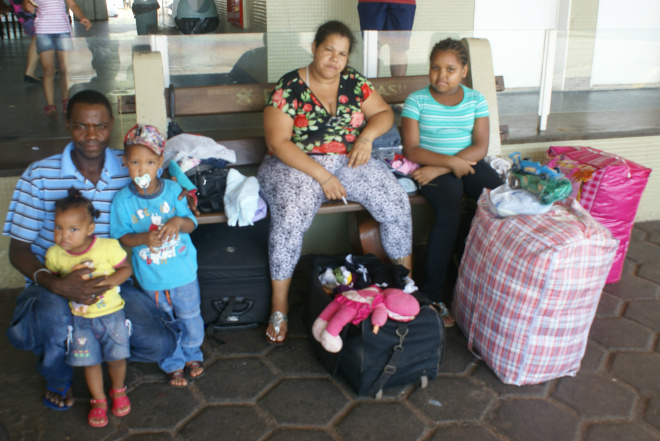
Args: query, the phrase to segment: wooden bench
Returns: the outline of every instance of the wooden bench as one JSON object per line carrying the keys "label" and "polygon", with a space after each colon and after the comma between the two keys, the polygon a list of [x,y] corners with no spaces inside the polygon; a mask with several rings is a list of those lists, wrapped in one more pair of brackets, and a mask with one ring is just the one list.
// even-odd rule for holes
{"label": "wooden bench", "polygon": [[[166,113],[173,122],[181,117],[191,117],[253,113],[262,111],[274,84],[224,84],[220,85],[193,87],[170,87],[165,90],[165,99]],[[499,154],[500,142],[495,91],[504,89],[502,77],[494,77],[492,69],[492,59],[488,42],[480,39],[464,39],[470,58],[470,69],[464,84],[482,92],[488,101],[491,115],[491,125],[495,124],[496,130],[491,129],[491,139],[494,133],[497,138],[496,142],[491,141],[490,152],[495,145],[495,154]],[[374,87],[389,105],[403,103],[409,94],[428,85],[428,75],[380,78],[370,79]],[[218,141],[223,145],[235,151],[238,160],[231,167],[259,166],[267,150],[264,138],[260,136]],[[366,210],[360,203],[350,202],[346,205],[341,201],[328,201],[321,206],[318,214],[353,212]],[[136,96],[126,95],[119,97],[119,114],[136,113]],[[228,217],[223,213],[205,213],[198,217],[199,224],[226,222]],[[411,204],[419,204],[427,202],[420,194],[409,197]],[[480,84],[472,84],[478,79],[473,72],[481,72],[486,80]],[[149,82],[153,79],[154,71],[149,71]],[[136,80],[136,95],[140,94]]]}
{"label": "wooden bench", "polygon": [[[197,87],[169,88],[166,92],[166,102],[170,118],[211,115],[237,114],[262,111],[273,84],[242,84],[240,85],[224,85]],[[413,76],[409,77],[372,79],[371,82],[387,102],[391,104],[402,103],[410,92],[420,89],[428,84],[428,76]],[[236,152],[237,160],[231,167],[259,166],[267,151],[264,137],[251,137],[249,138],[218,141],[223,145]],[[347,205],[340,201],[328,201],[321,206],[319,214],[350,212],[364,210],[361,204],[351,201]],[[226,222],[227,218],[225,213],[204,213],[198,217],[199,224]],[[122,96],[120,100],[120,113],[135,113],[135,96]],[[411,205],[426,202],[421,195],[411,196]]]}

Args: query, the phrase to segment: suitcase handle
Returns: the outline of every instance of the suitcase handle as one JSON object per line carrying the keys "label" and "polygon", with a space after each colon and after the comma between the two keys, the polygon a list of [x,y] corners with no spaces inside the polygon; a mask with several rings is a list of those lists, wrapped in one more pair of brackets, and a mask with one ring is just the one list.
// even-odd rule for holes
{"label": "suitcase handle", "polygon": [[382,396],[382,389],[393,374],[396,373],[397,368],[397,364],[404,351],[403,341],[408,334],[409,330],[407,326],[404,325],[397,328],[396,333],[399,337],[399,343],[393,347],[392,353],[390,357],[379,376],[374,382],[366,394],[378,399]]}

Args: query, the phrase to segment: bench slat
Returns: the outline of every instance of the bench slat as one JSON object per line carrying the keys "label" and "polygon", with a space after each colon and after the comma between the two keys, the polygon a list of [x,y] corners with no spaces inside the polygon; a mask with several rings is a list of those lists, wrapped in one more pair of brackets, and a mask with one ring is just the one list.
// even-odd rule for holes
{"label": "bench slat", "polygon": [[[353,212],[365,210],[361,204],[354,202],[350,202],[346,205],[341,201],[328,201],[321,206],[317,214],[327,214]],[[197,220],[200,225],[204,224],[223,223],[227,221],[227,218],[224,212],[220,212],[216,213],[205,213],[197,216]],[[426,199],[421,194],[417,194],[409,197],[411,205],[415,205],[425,203]]]}

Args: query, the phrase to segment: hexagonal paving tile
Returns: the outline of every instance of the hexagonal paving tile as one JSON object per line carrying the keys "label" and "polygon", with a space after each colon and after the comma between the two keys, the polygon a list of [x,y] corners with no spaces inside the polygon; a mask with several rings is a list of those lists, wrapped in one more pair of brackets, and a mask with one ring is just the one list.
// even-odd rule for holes
{"label": "hexagonal paving tile", "polygon": [[485,363],[480,362],[476,370],[472,373],[471,378],[478,380],[484,383],[488,389],[490,389],[500,396],[534,396],[541,397],[545,396],[547,389],[552,382],[546,382],[541,384],[520,386],[510,385],[503,383]]}
{"label": "hexagonal paving tile", "polygon": [[623,423],[619,424],[613,423],[604,423],[602,424],[595,424],[587,429],[584,441],[621,441],[625,440],[644,441],[658,441],[659,437],[648,430],[644,425],[636,423]]}
{"label": "hexagonal paving tile", "polygon": [[615,317],[620,316],[621,312],[623,309],[624,302],[620,299],[604,291],[601,295],[596,313],[596,317]]}
{"label": "hexagonal paving tile", "polygon": [[357,404],[339,424],[336,429],[347,441],[353,440],[360,441],[381,441],[385,440],[412,441],[417,439],[424,430],[424,426],[414,413],[402,403],[395,402],[389,403],[384,403],[377,401],[370,401]]}
{"label": "hexagonal paving tile", "polygon": [[654,353],[617,353],[611,367],[611,374],[634,387],[644,394],[657,394],[660,389],[660,358],[660,354]]}
{"label": "hexagonal paving tile", "polygon": [[327,425],[341,409],[345,407],[348,401],[335,384],[330,379],[285,379],[277,385],[259,400],[259,404],[272,415],[281,424],[316,425]]}
{"label": "hexagonal paving tile", "polygon": [[638,276],[653,282],[660,285],[660,265],[656,262],[653,263],[645,263],[639,266]]}
{"label": "hexagonal paving tile", "polygon": [[[11,439],[19,439],[39,441],[64,440],[95,440],[107,438],[118,432],[118,427],[121,423],[120,418],[114,417],[108,410],[108,425],[102,428],[94,428],[87,424],[87,417],[90,410],[90,403],[86,399],[85,402],[78,402],[69,410],[65,412],[46,410],[36,417],[30,418],[30,424],[25,425],[28,430],[17,437]],[[51,428],[57,428],[54,432]],[[35,433],[31,433],[33,429]]]}
{"label": "hexagonal paving tile", "polygon": [[320,361],[315,357],[311,346],[307,338],[289,338],[286,344],[277,346],[267,354],[267,359],[271,361],[285,376],[292,377],[297,377],[312,376],[316,377],[330,375],[324,368]]}
{"label": "hexagonal paving tile", "polygon": [[658,232],[654,231],[649,234],[647,238],[648,241],[657,245],[660,245],[660,232]]}
{"label": "hexagonal paving tile", "polygon": [[206,336],[202,349],[213,357],[244,355],[258,355],[263,353],[272,348],[272,346],[265,338],[265,330],[262,326],[255,329],[215,332],[212,337]]}
{"label": "hexagonal paving tile", "polygon": [[126,437],[122,438],[122,441],[172,441],[174,440],[173,436],[169,433],[161,432],[155,432],[157,433],[136,434],[130,435]]}
{"label": "hexagonal paving tile", "polygon": [[593,340],[589,338],[583,358],[580,365],[579,373],[586,373],[598,371],[601,367],[606,359],[608,352],[600,345]]}
{"label": "hexagonal paving tile", "polygon": [[449,373],[458,374],[463,372],[477,360],[475,356],[471,353],[467,347],[467,341],[460,333],[453,330],[458,328],[457,326],[454,328],[447,331],[445,343],[445,348],[443,360],[439,367],[439,373]]}
{"label": "hexagonal paving tile", "polygon": [[469,425],[462,425],[458,426],[441,427],[436,430],[434,434],[428,441],[445,441],[449,440],[454,441],[499,441],[501,438],[495,437],[485,426]]}
{"label": "hexagonal paving tile", "polygon": [[644,230],[639,228],[633,227],[630,233],[630,240],[631,242],[638,241],[645,241],[645,240],[647,236],[648,232]]}
{"label": "hexagonal paving tile", "polygon": [[207,367],[207,373],[203,378],[196,380],[195,384],[209,403],[248,402],[255,400],[263,390],[278,378],[259,358],[244,357],[235,359],[221,359],[215,362],[211,367]]}
{"label": "hexagonal paving tile", "polygon": [[264,436],[271,429],[256,409],[252,406],[207,406],[200,413],[190,420],[180,432],[179,437],[183,440],[192,441],[211,440],[254,441]]}
{"label": "hexagonal paving tile", "polygon": [[624,417],[630,415],[635,403],[635,396],[634,392],[620,384],[614,379],[592,374],[561,378],[556,390],[552,396],[559,401],[564,403],[575,410],[582,416],[592,417],[603,416],[620,416]]}
{"label": "hexagonal paving tile", "polygon": [[646,299],[653,300],[660,291],[660,287],[655,283],[636,277],[626,276],[621,278],[618,283],[610,284],[606,285],[604,289],[607,292],[623,300],[629,300],[638,299],[636,300]]}
{"label": "hexagonal paving tile", "polygon": [[654,334],[646,327],[627,319],[619,318],[596,318],[592,324],[589,337],[611,350],[624,349],[647,349],[651,343]]}
{"label": "hexagonal paving tile", "polygon": [[649,424],[660,430],[660,397],[656,396],[648,400],[647,406],[644,415],[644,420]]}
{"label": "hexagonal paving tile", "polygon": [[621,277],[628,276],[634,276],[636,273],[637,269],[640,264],[629,259],[624,259],[624,263],[621,272]]}
{"label": "hexagonal paving tile", "polygon": [[122,418],[122,423],[133,430],[172,430],[183,420],[195,412],[200,405],[193,395],[190,387],[186,388],[172,388],[164,382],[143,384],[128,392],[132,403],[132,409],[130,414]]}
{"label": "hexagonal paving tile", "polygon": [[660,332],[660,302],[656,301],[630,301],[627,307],[624,316],[648,327],[656,332]]}
{"label": "hexagonal paving tile", "polygon": [[647,242],[639,242],[630,242],[626,256],[627,258],[639,263],[656,262],[658,261],[658,257],[660,254],[660,247],[654,244]]}
{"label": "hexagonal paving tile", "polygon": [[[514,398],[502,400],[500,406],[493,415],[492,424],[508,437],[516,441],[545,441],[574,440],[576,436],[578,427],[578,419],[575,415],[551,401],[536,399],[526,399]],[[560,420],[562,424],[557,424]]]}
{"label": "hexagonal paving tile", "polygon": [[485,388],[463,378],[440,377],[429,383],[428,388],[416,390],[408,400],[436,422],[469,421],[479,420],[495,395]]}
{"label": "hexagonal paving tile", "polygon": [[333,441],[334,438],[324,431],[318,430],[287,429],[286,429],[279,429],[266,440],[271,441]]}
{"label": "hexagonal paving tile", "polygon": [[660,221],[658,220],[654,220],[652,221],[636,222],[634,226],[634,228],[643,230],[649,232],[660,232]]}

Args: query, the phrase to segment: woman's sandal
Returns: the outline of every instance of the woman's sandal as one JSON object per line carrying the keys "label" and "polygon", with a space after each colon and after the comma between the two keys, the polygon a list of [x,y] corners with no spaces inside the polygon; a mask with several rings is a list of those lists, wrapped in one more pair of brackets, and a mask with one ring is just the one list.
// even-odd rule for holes
{"label": "woman's sandal", "polygon": [[[89,425],[96,428],[100,428],[104,427],[108,424],[107,411],[107,404],[106,407],[92,407],[88,415],[88,421]],[[91,404],[103,403],[107,403],[107,398],[105,399],[91,399]],[[93,422],[92,419],[100,419],[100,422]]]}
{"label": "woman's sandal", "polygon": [[286,333],[281,341],[277,341],[277,337],[280,333],[282,323],[288,323],[288,316],[280,311],[276,311],[269,317],[269,324],[271,324],[275,333],[275,339],[273,339],[267,332],[266,335],[270,343],[277,344],[284,343],[287,339]]}
{"label": "woman's sandal", "polygon": [[54,105],[48,105],[43,109],[48,116],[55,114],[55,113],[57,110],[56,106]]}
{"label": "woman's sandal", "polygon": [[432,305],[442,319],[444,324],[445,328],[449,328],[455,326],[455,320],[443,302],[434,302]]}
{"label": "woman's sandal", "polygon": [[[120,417],[126,416],[130,413],[131,409],[131,404],[129,399],[126,393],[127,388],[125,385],[123,388],[110,390],[109,393],[110,397],[113,399],[112,406],[112,412],[115,416]],[[123,393],[125,394],[118,397],[115,395]]]}
{"label": "woman's sandal", "polygon": [[[183,388],[188,387],[188,380],[183,370],[180,369],[175,371],[167,373],[168,382],[171,387],[176,388]],[[180,379],[185,379],[185,384],[176,384],[173,382]]]}
{"label": "woman's sandal", "polygon": [[[203,366],[203,362],[201,361],[190,361],[192,362],[187,362],[184,367],[184,372],[192,379],[198,379],[202,377],[203,376],[205,372]],[[201,373],[200,371],[197,375],[193,375],[193,371],[200,369],[201,367]]]}
{"label": "woman's sandal", "polygon": [[69,99],[64,99],[62,100],[63,114],[65,115],[67,114],[67,110],[69,101]]}

